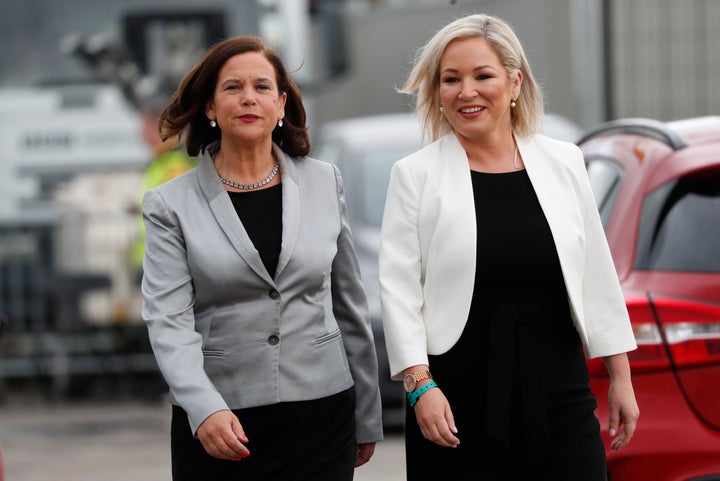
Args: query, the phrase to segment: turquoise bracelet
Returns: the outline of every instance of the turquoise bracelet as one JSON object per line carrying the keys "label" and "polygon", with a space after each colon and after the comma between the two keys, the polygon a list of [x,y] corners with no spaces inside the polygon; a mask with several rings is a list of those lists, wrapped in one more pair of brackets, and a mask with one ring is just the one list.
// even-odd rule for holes
{"label": "turquoise bracelet", "polygon": [[414,391],[410,392],[406,394],[411,407],[415,407],[414,406],[421,395],[429,390],[438,386],[435,381],[430,381]]}

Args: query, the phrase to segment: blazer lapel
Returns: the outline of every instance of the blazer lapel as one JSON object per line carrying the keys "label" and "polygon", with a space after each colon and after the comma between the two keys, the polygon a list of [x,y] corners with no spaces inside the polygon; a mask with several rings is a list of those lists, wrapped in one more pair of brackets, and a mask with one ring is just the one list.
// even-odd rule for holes
{"label": "blazer lapel", "polygon": [[258,253],[239,219],[231,200],[219,178],[214,166],[211,155],[217,151],[217,145],[213,144],[204,151],[202,159],[198,166],[198,175],[201,188],[208,202],[210,209],[224,233],[238,253],[252,270],[258,275],[273,286],[275,282],[267,272]]}
{"label": "blazer lapel", "polygon": [[287,157],[277,145],[273,144],[273,148],[276,156],[280,162],[280,170],[283,185],[282,204],[282,239],[281,250],[275,275],[277,279],[290,260],[296,244],[300,220],[300,197],[297,173],[293,160]]}

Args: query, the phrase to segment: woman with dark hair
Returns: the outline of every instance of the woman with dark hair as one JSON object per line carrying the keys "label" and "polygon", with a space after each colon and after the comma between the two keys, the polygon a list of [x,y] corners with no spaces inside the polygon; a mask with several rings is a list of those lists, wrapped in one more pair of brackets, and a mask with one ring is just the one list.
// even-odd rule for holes
{"label": "woman with dark hair", "polygon": [[143,272],[143,314],[158,364],[169,387],[172,406],[171,444],[173,480],[222,479],[265,480],[353,480],[354,468],[368,462],[383,435],[376,358],[366,298],[348,224],[342,178],[335,166],[306,156],[311,149],[301,95],[276,52],[254,37],[235,37],[214,45],[184,78],[159,120],[162,137],[184,136],[187,154],[202,156],[197,168],[146,193],[142,210],[147,232]]}

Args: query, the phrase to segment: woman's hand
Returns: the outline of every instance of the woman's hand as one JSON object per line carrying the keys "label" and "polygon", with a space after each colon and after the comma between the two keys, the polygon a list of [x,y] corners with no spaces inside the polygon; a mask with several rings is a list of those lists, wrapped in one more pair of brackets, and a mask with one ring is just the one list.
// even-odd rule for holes
{"label": "woman's hand", "polygon": [[454,418],[448,402],[446,398],[440,389],[436,387],[431,389],[424,393],[418,399],[414,407],[415,416],[423,436],[427,439],[441,446],[455,448],[460,444],[460,440],[455,436],[458,432],[454,422]]}
{"label": "woman's hand", "polygon": [[375,450],[376,442],[370,443],[361,443],[357,444],[357,452],[356,456],[355,467],[361,466],[369,461],[373,455]]}
{"label": "woman's hand", "polygon": [[[630,442],[635,430],[639,416],[639,408],[637,404],[632,386],[630,382],[611,382],[609,390],[608,400],[609,408],[609,433],[611,437],[615,436],[611,443],[611,449],[618,451],[624,447]],[[620,433],[616,435],[620,428]]]}
{"label": "woman's hand", "polygon": [[634,434],[640,413],[633,389],[627,355],[623,353],[607,357],[603,359],[611,379],[608,395],[609,419],[609,433],[612,438],[610,448],[617,452],[628,444]]}
{"label": "woman's hand", "polygon": [[236,416],[229,410],[223,410],[214,413],[206,418],[200,426],[197,432],[199,440],[208,454],[219,459],[234,460],[238,461],[246,457],[250,456],[250,452],[244,444],[249,441],[244,432],[242,426]]}

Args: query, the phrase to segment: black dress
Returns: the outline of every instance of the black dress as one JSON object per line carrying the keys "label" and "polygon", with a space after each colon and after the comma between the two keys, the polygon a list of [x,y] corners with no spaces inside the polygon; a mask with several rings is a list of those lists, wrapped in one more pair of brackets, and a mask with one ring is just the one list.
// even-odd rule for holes
{"label": "black dress", "polygon": [[446,353],[429,357],[429,366],[435,380],[449,401],[455,418],[460,444],[457,448],[440,447],[422,438],[412,408],[406,405],[406,456],[408,481],[450,479],[461,473],[473,473],[473,479],[491,480],[606,481],[605,454],[595,414],[596,402],[590,389],[582,344],[572,322],[563,277],[551,232],[526,171],[491,174],[472,171],[477,227],[477,259],[474,292],[468,321],[459,341]]}

